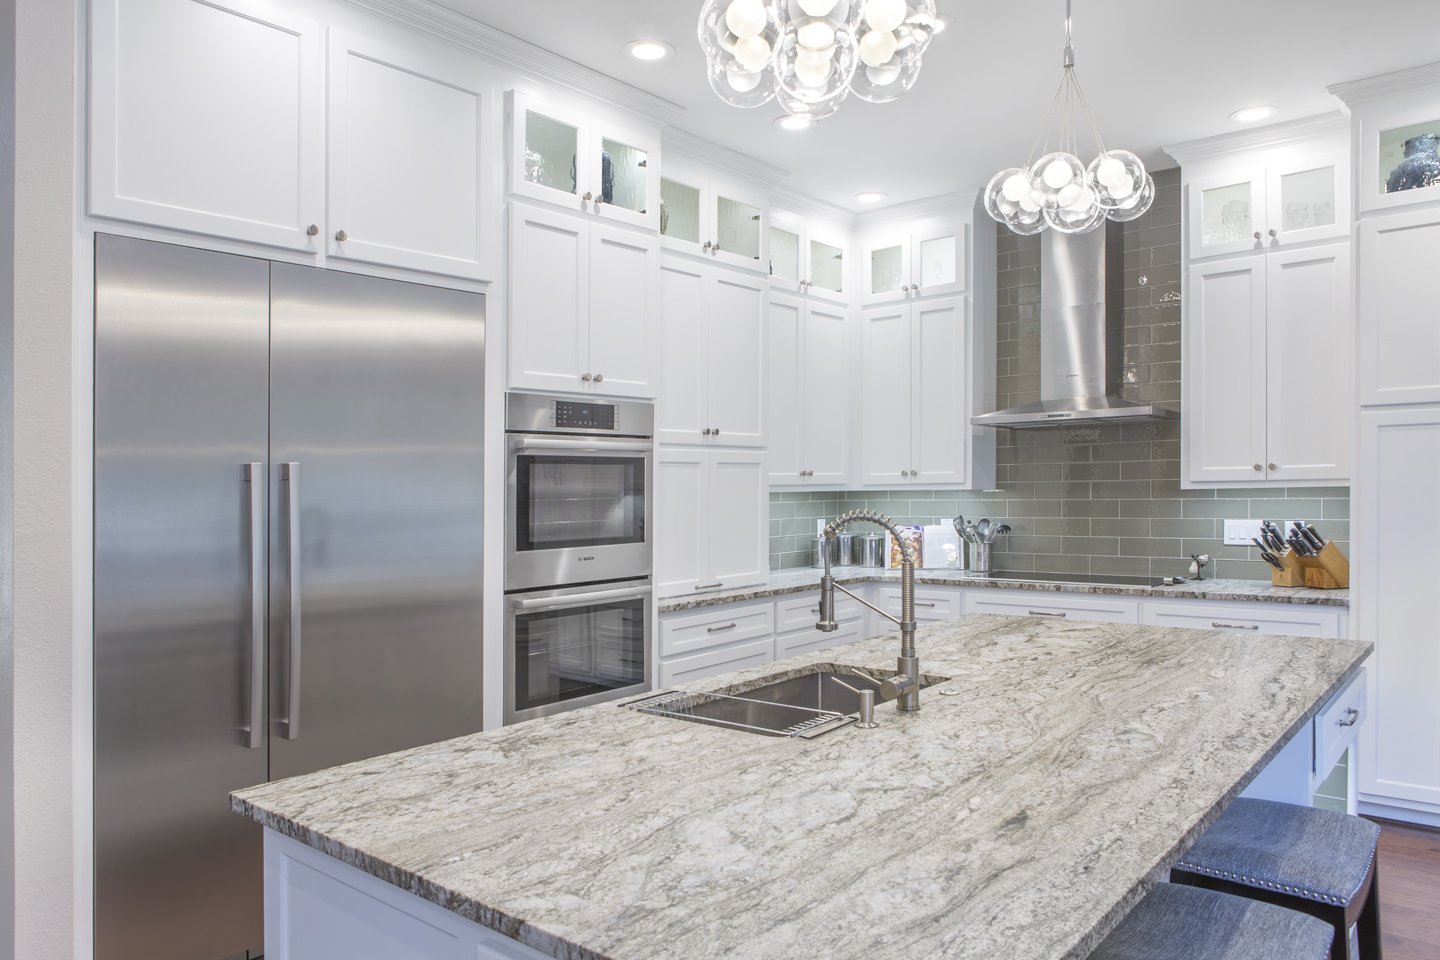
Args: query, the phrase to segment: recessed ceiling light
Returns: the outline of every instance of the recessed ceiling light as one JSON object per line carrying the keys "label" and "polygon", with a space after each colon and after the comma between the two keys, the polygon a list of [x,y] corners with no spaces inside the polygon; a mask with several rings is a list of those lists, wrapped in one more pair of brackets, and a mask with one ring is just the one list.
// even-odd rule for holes
{"label": "recessed ceiling light", "polygon": [[778,118],[774,122],[774,126],[786,130],[794,131],[807,129],[816,123],[813,119],[807,117],[786,115]]}
{"label": "recessed ceiling light", "polygon": [[1258,105],[1240,109],[1231,114],[1229,118],[1233,121],[1241,123],[1252,123],[1267,119],[1279,112],[1277,107],[1266,105]]}
{"label": "recessed ceiling light", "polygon": [[625,45],[624,50],[628,55],[635,59],[648,62],[666,59],[673,53],[673,48],[670,44],[657,40],[635,40]]}
{"label": "recessed ceiling light", "polygon": [[854,199],[858,202],[863,203],[876,203],[886,198],[888,194],[877,192],[866,192],[855,195]]}

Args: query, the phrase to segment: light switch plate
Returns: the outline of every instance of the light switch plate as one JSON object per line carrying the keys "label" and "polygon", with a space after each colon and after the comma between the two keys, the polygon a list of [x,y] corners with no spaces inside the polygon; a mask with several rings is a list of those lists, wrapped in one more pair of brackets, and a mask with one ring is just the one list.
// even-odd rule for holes
{"label": "light switch plate", "polygon": [[1224,520],[1224,544],[1232,546],[1253,546],[1252,538],[1259,539],[1262,531],[1261,520],[1228,520]]}

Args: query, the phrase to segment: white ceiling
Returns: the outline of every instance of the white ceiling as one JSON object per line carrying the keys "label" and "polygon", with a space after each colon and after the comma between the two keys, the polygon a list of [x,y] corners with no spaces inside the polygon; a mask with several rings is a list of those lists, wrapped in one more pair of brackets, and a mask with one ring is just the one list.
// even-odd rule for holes
{"label": "white ceiling", "polygon": [[[1025,161],[1061,76],[1064,0],[936,0],[955,25],[932,41],[915,87],[897,102],[880,105],[849,99],[834,116],[805,132],[783,132],[771,124],[783,111],[774,103],[747,111],[723,104],[709,89],[695,27],[702,0],[439,0],[448,8],[687,108],[674,126],[791,171],[786,187],[857,210],[855,193],[880,190],[893,203],[978,187],[998,169]],[[1334,111],[1339,105],[1325,87],[1440,60],[1440,37],[1435,0],[1075,0],[1076,68],[1107,146],[1132,149],[1156,169],[1174,165],[1160,150],[1164,145],[1240,129],[1227,116],[1239,107],[1267,103],[1280,108],[1275,122]],[[622,52],[625,42],[659,38],[675,46],[675,56],[657,63],[637,63]],[[1080,150],[1087,160],[1095,148],[1083,137]]]}

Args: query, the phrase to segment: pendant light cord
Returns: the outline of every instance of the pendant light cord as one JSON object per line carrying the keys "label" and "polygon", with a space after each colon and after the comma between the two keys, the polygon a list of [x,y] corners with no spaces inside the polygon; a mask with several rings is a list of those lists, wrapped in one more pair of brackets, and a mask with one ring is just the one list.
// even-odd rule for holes
{"label": "pendant light cord", "polygon": [[1072,0],[1066,0],[1065,32],[1066,36],[1062,79],[1025,164],[1028,169],[1043,141],[1043,154],[1049,154],[1050,139],[1058,111],[1060,127],[1060,149],[1078,156],[1078,126],[1074,115],[1077,104],[1085,118],[1100,154],[1107,152],[1081,86],[1075,74],[1072,23]]}

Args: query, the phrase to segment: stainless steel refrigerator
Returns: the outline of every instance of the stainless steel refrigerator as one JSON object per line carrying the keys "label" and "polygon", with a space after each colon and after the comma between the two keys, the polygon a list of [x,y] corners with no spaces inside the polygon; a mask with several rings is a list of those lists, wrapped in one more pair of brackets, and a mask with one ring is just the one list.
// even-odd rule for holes
{"label": "stainless steel refrigerator", "polygon": [[94,569],[95,935],[97,960],[217,960],[258,956],[263,948],[260,827],[228,811],[229,790],[478,731],[481,726],[481,627],[484,296],[101,234],[96,240]]}

